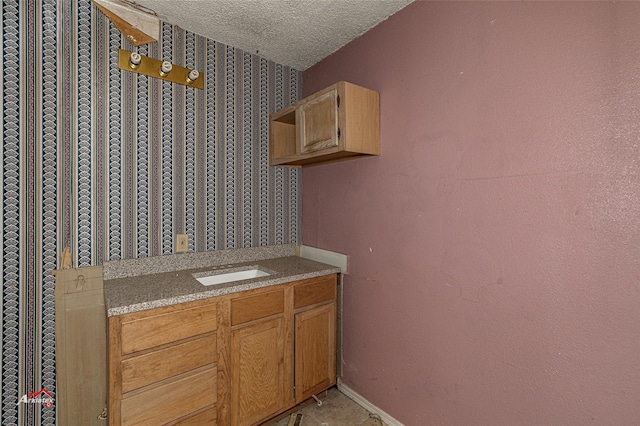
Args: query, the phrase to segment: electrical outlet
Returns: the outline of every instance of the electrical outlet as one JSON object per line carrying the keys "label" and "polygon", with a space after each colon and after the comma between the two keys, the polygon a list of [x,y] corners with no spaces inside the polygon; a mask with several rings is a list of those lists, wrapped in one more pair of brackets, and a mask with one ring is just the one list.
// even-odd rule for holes
{"label": "electrical outlet", "polygon": [[175,250],[173,250],[177,253],[186,252],[188,251],[188,239],[189,235],[187,234],[176,234],[175,241]]}

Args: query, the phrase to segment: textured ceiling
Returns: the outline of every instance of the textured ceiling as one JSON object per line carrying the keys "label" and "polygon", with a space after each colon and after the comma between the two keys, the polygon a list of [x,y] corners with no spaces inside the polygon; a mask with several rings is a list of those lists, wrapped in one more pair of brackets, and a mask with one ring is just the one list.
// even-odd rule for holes
{"label": "textured ceiling", "polygon": [[409,4],[413,0],[181,0],[135,0],[134,2],[155,12],[163,20],[216,41],[258,54],[270,60],[300,70],[304,70],[332,53]]}

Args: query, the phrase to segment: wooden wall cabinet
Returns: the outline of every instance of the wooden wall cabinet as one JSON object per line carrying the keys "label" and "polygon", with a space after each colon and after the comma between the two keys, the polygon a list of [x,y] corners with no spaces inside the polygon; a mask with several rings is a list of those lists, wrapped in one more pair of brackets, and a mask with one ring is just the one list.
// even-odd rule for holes
{"label": "wooden wall cabinet", "polygon": [[258,425],[335,384],[336,380],[336,297],[337,275],[315,278],[203,300],[116,316],[109,318],[109,425],[220,425],[249,426]]}
{"label": "wooden wall cabinet", "polygon": [[380,154],[379,117],[379,93],[347,82],[339,82],[284,109],[270,116],[270,128],[269,143],[270,165],[295,166],[306,166]]}

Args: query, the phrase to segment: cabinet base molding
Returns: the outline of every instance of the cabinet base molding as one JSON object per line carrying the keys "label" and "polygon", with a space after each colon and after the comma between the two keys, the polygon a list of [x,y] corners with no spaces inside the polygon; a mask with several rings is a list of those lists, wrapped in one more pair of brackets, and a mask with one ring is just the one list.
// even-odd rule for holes
{"label": "cabinet base molding", "polygon": [[371,412],[379,415],[381,419],[386,425],[391,426],[404,426],[404,424],[374,405],[362,396],[338,379],[337,382],[337,386],[338,390],[362,407]]}

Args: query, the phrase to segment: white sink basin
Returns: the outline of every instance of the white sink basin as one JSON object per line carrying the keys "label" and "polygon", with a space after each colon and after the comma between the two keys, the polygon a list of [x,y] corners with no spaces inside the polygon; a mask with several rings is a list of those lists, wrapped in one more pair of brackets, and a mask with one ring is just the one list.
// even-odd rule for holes
{"label": "white sink basin", "polygon": [[239,271],[215,274],[196,278],[201,284],[208,286],[238,281],[266,276],[271,275],[271,274],[259,269],[251,269],[247,270],[243,270]]}

